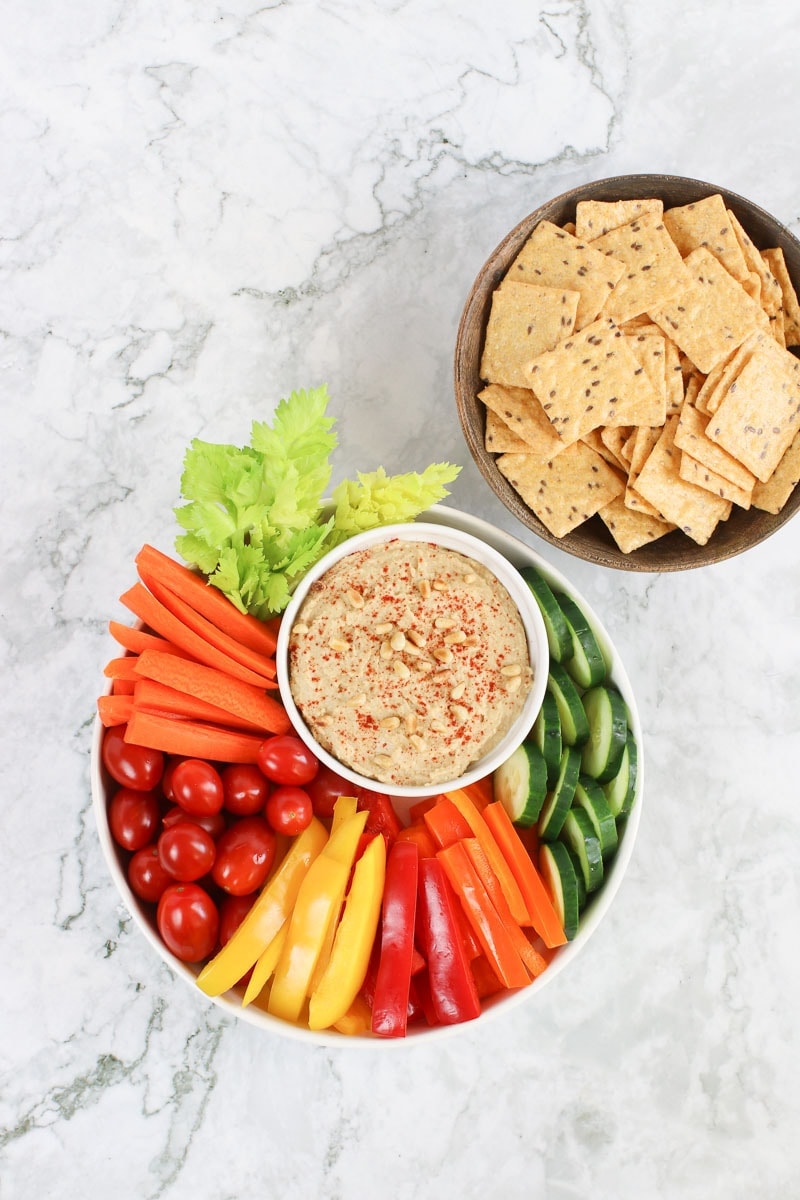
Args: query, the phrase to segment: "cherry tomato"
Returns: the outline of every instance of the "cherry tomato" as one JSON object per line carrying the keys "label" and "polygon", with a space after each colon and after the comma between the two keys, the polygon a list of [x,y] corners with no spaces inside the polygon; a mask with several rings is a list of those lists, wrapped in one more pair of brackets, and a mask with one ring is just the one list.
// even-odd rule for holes
{"label": "cherry tomato", "polygon": [[272,782],[283,785],[302,785],[314,778],[319,766],[319,761],[298,736],[289,734],[270,737],[260,747],[258,755],[258,765],[266,777]]}
{"label": "cherry tomato", "polygon": [[293,836],[302,832],[311,822],[313,815],[313,805],[308,792],[298,787],[290,786],[282,786],[274,789],[267,800],[265,811],[266,817],[275,832]]}
{"label": "cherry tomato", "polygon": [[102,761],[107,771],[117,783],[137,791],[151,791],[160,783],[164,768],[164,754],[160,751],[135,745],[125,742],[124,736],[126,725],[109,727],[105,732],[102,745]]}
{"label": "cherry tomato", "polygon": [[357,788],[324,764],[320,764],[317,774],[305,787],[312,800],[314,812],[320,818],[332,818],[335,801],[342,795],[358,795]]}
{"label": "cherry tomato", "polygon": [[213,881],[226,892],[235,896],[243,896],[251,894],[262,886],[274,862],[276,851],[276,835],[263,817],[253,816],[242,818],[227,829],[218,840],[216,846],[216,856],[211,873]]}
{"label": "cherry tomato", "polygon": [[219,912],[209,894],[196,883],[179,883],[168,886],[158,902],[157,925],[160,934],[168,949],[180,960],[191,963],[198,962],[208,957],[216,947],[219,925]]}
{"label": "cherry tomato", "polygon": [[227,895],[222,898],[219,907],[219,913],[220,919],[218,936],[220,947],[226,945],[256,901],[256,893],[244,896]]}
{"label": "cherry tomato", "polygon": [[167,828],[182,822],[190,822],[200,826],[215,840],[223,833],[226,827],[225,817],[222,812],[203,816],[195,816],[188,813],[180,806],[176,804],[165,813],[162,818],[162,827]]}
{"label": "cherry tomato", "polygon": [[224,795],[224,808],[231,813],[240,816],[254,815],[263,812],[269,790],[269,783],[266,777],[255,764],[230,764],[221,771]]}
{"label": "cherry tomato", "polygon": [[174,801],[192,815],[201,816],[218,813],[223,808],[224,796],[222,780],[218,771],[211,763],[196,758],[187,758],[177,764],[172,774],[171,785]]}
{"label": "cherry tomato", "polygon": [[158,795],[152,791],[144,792],[121,786],[114,794],[108,806],[108,820],[111,833],[118,845],[129,851],[136,851],[150,843],[157,835],[160,819],[160,805]]}
{"label": "cherry tomato", "polygon": [[172,785],[172,777],[176,768],[185,759],[181,756],[173,756],[167,757],[161,782],[162,792],[165,799],[174,803],[175,801]]}
{"label": "cherry tomato", "polygon": [[166,888],[174,883],[174,878],[165,871],[160,862],[157,843],[153,842],[135,852],[128,865],[128,882],[133,892],[142,900],[149,903],[157,903]]}
{"label": "cherry tomato", "polygon": [[184,821],[173,825],[163,831],[158,838],[158,852],[161,865],[174,879],[183,882],[193,882],[209,872],[213,865],[216,853],[214,840],[208,832],[194,822]]}

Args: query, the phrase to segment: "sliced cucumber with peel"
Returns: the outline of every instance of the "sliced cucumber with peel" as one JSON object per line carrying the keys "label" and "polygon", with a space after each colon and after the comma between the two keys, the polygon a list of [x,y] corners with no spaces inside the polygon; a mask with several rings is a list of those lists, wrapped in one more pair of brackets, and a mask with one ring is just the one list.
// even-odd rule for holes
{"label": "sliced cucumber with peel", "polygon": [[539,862],[540,871],[567,939],[572,940],[578,932],[580,910],[578,880],[578,873],[568,850],[562,842],[543,844],[540,849]]}
{"label": "sliced cucumber with peel", "polygon": [[513,822],[522,827],[532,827],[538,819],[547,794],[547,767],[543,754],[535,743],[527,741],[521,744],[495,772],[493,780],[494,798],[500,801]]}
{"label": "sliced cucumber with peel", "polygon": [[567,661],[572,652],[572,641],[569,629],[562,609],[555,597],[550,586],[539,571],[530,565],[521,568],[520,573],[534,596],[540,609],[545,626],[551,659],[559,663]]}
{"label": "sliced cucumber with peel", "polygon": [[577,783],[573,800],[573,807],[580,806],[589,816],[600,844],[601,855],[605,861],[616,851],[618,844],[618,833],[616,823],[600,784],[589,776],[581,775]]}
{"label": "sliced cucumber with peel", "polygon": [[551,661],[548,679],[548,689],[555,699],[561,724],[561,732],[563,744],[582,747],[589,737],[589,724],[579,691],[574,681],[561,663]]}
{"label": "sliced cucumber with peel", "polygon": [[607,673],[607,667],[601,648],[588,620],[577,603],[565,594],[556,591],[555,597],[564,615],[569,630],[572,652],[564,664],[568,672],[580,688],[589,688],[604,681]]}
{"label": "sliced cucumber with peel", "polygon": [[602,785],[610,809],[617,821],[625,818],[631,810],[635,796],[638,764],[638,747],[632,732],[629,728],[625,746],[617,773],[612,779]]}
{"label": "sliced cucumber with peel", "polygon": [[558,837],[573,800],[580,772],[580,753],[575,747],[567,746],[563,749],[558,779],[552,791],[548,794],[539,819],[538,832],[542,841],[552,841]]}
{"label": "sliced cucumber with peel", "polygon": [[546,762],[548,786],[553,788],[558,776],[562,751],[562,742],[561,723],[555,698],[550,691],[546,691],[538,714],[531,730],[529,737],[540,750]]}
{"label": "sliced cucumber with peel", "polygon": [[589,731],[582,753],[582,772],[604,783],[612,779],[618,772],[627,738],[628,722],[626,705],[621,695],[615,688],[602,685],[598,685],[589,689],[583,694],[582,703]]}
{"label": "sliced cucumber with peel", "polygon": [[575,854],[582,872],[587,894],[591,894],[599,888],[602,883],[604,874],[603,861],[599,840],[588,814],[581,808],[572,807],[567,814],[559,837]]}

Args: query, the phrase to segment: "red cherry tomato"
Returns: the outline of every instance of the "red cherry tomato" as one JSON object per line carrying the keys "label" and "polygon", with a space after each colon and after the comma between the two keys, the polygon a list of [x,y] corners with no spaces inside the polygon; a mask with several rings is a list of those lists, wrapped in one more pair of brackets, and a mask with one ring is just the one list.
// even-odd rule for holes
{"label": "red cherry tomato", "polygon": [[315,778],[305,785],[305,789],[311,797],[315,815],[321,818],[332,818],[335,801],[342,795],[358,795],[358,790],[350,783],[324,764],[320,764]]}
{"label": "red cherry tomato", "polygon": [[313,815],[313,805],[308,792],[298,787],[290,786],[282,786],[274,789],[267,800],[265,811],[266,817],[274,832],[294,836],[302,832],[311,822]]}
{"label": "red cherry tomato", "polygon": [[180,806],[176,804],[167,811],[162,818],[162,827],[167,828],[182,822],[189,822],[200,826],[215,840],[223,833],[227,825],[223,812],[201,816],[195,816],[188,813]]}
{"label": "red cherry tomato", "polygon": [[202,827],[191,821],[185,821],[173,825],[163,831],[158,838],[158,847],[159,859],[163,868],[175,880],[182,882],[193,882],[208,873],[213,865],[216,851],[214,839]]}
{"label": "red cherry tomato", "polygon": [[112,836],[118,845],[129,851],[136,851],[147,845],[157,836],[160,819],[160,805],[158,795],[152,791],[144,792],[121,786],[113,795],[108,808],[108,821]]}
{"label": "red cherry tomato", "polygon": [[242,818],[227,829],[218,840],[216,846],[216,856],[211,873],[213,881],[226,892],[235,896],[243,896],[251,894],[262,886],[274,862],[276,851],[276,835],[263,817],[252,816]]}
{"label": "red cherry tomato", "polygon": [[169,885],[158,902],[157,917],[157,927],[166,947],[180,960],[191,963],[198,962],[208,957],[216,947],[219,925],[219,912],[209,894],[196,883],[180,883]]}
{"label": "red cherry tomato", "polygon": [[161,783],[162,792],[165,799],[171,802],[175,802],[172,784],[172,777],[176,768],[185,759],[181,756],[173,756],[167,756]]}
{"label": "red cherry tomato", "polygon": [[219,913],[220,919],[218,936],[220,947],[225,946],[236,931],[255,902],[257,897],[255,893],[244,896],[227,895],[222,898],[219,907]]}
{"label": "red cherry tomato", "polygon": [[187,758],[177,764],[172,774],[171,785],[174,801],[192,815],[201,816],[218,813],[223,808],[224,796],[222,780],[218,771],[211,763],[196,758]]}
{"label": "red cherry tomato", "polygon": [[230,764],[224,768],[221,774],[224,796],[224,808],[229,812],[238,816],[254,815],[263,812],[269,790],[269,783],[266,777],[255,764]]}
{"label": "red cherry tomato", "polygon": [[106,770],[117,783],[137,791],[151,791],[160,783],[164,768],[164,754],[160,751],[138,746],[125,742],[124,735],[127,725],[111,726],[106,730],[103,738],[101,758]]}
{"label": "red cherry tomato", "polygon": [[133,892],[142,900],[149,903],[157,903],[168,886],[174,884],[174,878],[165,871],[160,862],[157,844],[152,843],[136,851],[128,864],[128,882]]}
{"label": "red cherry tomato", "polygon": [[270,737],[260,747],[258,755],[258,765],[265,776],[272,782],[282,785],[302,785],[314,778],[319,766],[319,761],[298,736],[289,734]]}

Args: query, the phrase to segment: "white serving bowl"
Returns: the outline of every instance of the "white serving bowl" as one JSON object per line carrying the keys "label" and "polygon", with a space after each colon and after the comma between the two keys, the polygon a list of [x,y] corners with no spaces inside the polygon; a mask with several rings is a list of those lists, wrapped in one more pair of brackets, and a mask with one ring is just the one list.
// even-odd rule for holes
{"label": "white serving bowl", "polygon": [[480,1017],[464,1024],[432,1027],[411,1025],[406,1038],[349,1037],[332,1030],[317,1032],[276,1018],[257,1005],[258,1001],[243,1009],[240,991],[235,989],[213,999],[198,990],[195,981],[200,967],[179,962],[167,949],[155,928],[155,906],[144,905],[131,890],[125,872],[129,856],[114,843],[108,827],[107,808],[111,787],[100,757],[104,728],[96,717],[91,748],[91,781],[93,806],[100,844],[110,873],[122,901],[136,925],[157,956],[194,991],[195,996],[220,1008],[226,1015],[277,1036],[288,1037],[311,1046],[370,1049],[385,1053],[390,1049],[455,1036],[462,1032],[474,1034],[491,1018],[496,1018],[520,1005],[534,1003],[547,984],[568,967],[586,948],[589,940],[608,911],[620,887],[632,855],[640,821],[644,784],[643,734],[632,685],[617,652],[600,619],[568,579],[524,543],[480,519],[445,506],[436,506],[425,514],[425,522],[433,524],[441,535],[451,532],[474,538],[516,567],[535,566],[553,586],[580,604],[601,644],[611,681],[617,686],[627,704],[629,724],[640,751],[634,804],[625,824],[615,856],[606,869],[603,884],[582,913],[579,931],[572,941],[555,951],[546,970],[526,988],[485,999]]}
{"label": "white serving bowl", "polygon": [[[460,529],[420,521],[382,527],[354,536],[327,554],[304,576],[283,616],[276,651],[277,676],[282,700],[296,732],[321,761],[355,786],[379,791],[392,796],[399,814],[405,820],[412,801],[469,785],[488,775],[522,743],[539,712],[547,685],[549,654],[546,631],[539,607],[516,567],[500,552],[481,539]],[[454,551],[488,569],[507,591],[518,611],[526,634],[533,682],[524,705],[515,721],[497,744],[459,776],[432,784],[406,786],[385,782],[359,773],[340,761],[319,743],[295,703],[290,680],[289,647],[293,625],[310,590],[335,565],[352,554],[396,542],[433,544]]]}

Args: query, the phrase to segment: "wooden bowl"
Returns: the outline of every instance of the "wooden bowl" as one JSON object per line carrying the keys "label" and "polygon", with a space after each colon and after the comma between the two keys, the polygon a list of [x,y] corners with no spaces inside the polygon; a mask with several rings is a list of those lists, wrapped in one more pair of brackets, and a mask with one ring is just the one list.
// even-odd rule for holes
{"label": "wooden bowl", "polygon": [[792,281],[800,294],[800,243],[778,220],[752,202],[719,186],[697,180],[671,175],[645,174],[619,176],[589,183],[554,198],[524,218],[496,247],[478,274],[467,299],[457,333],[454,367],[454,384],[458,412],[467,445],[486,482],[520,522],[544,540],[577,557],[604,566],[625,570],[652,572],[678,571],[711,564],[735,556],[764,540],[794,516],[800,506],[800,486],[796,487],[778,516],[755,509],[745,510],[735,506],[728,520],[720,523],[705,546],[698,545],[677,530],[626,555],[620,551],[600,517],[595,516],[562,538],[557,538],[545,527],[497,468],[494,455],[485,449],[485,406],[476,396],[484,385],[479,367],[493,293],[534,228],[544,219],[560,226],[574,219],[577,202],[585,199],[606,200],[660,197],[665,208],[684,205],[718,192],[759,249],[781,247]]}

